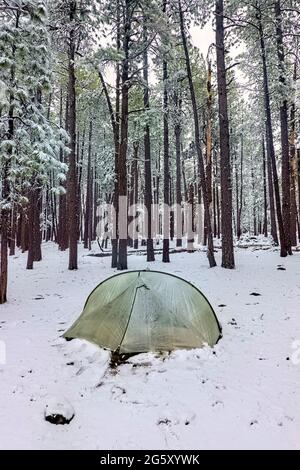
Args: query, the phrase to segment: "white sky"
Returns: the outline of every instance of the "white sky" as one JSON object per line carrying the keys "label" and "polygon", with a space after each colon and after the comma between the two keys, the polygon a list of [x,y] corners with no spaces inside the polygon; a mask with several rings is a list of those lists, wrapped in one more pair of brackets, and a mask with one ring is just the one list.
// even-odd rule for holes
{"label": "white sky", "polygon": [[207,23],[203,29],[199,26],[192,26],[190,30],[192,42],[194,46],[198,48],[202,54],[206,57],[208,50],[209,46],[214,43],[215,43],[215,33],[213,29],[212,24],[210,21],[209,23]]}

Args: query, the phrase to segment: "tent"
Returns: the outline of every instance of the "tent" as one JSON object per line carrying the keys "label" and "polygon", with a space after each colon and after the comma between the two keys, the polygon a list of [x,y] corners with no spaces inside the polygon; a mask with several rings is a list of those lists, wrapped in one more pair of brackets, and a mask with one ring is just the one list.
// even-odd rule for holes
{"label": "tent", "polygon": [[202,293],[194,286],[183,279],[172,274],[155,271],[126,271],[108,278],[96,287],[89,296],[85,304],[82,314],[63,336],[68,339],[79,338],[88,340],[100,346],[122,354],[127,354],[151,351],[168,351],[176,349],[188,349],[201,347],[206,344],[213,346],[221,336],[221,328],[211,305]]}

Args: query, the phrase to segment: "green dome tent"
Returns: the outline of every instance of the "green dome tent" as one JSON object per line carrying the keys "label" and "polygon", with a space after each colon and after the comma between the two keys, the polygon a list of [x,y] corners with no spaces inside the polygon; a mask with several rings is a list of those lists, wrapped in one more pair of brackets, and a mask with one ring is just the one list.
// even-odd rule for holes
{"label": "green dome tent", "polygon": [[197,288],[181,278],[167,273],[154,271],[126,271],[108,278],[94,289],[87,300],[82,314],[64,335],[65,339],[80,338],[88,340],[102,347],[124,354],[152,351],[168,351],[176,349],[188,349],[201,347],[206,344],[213,346],[221,336],[221,329],[213,309],[206,298]]}

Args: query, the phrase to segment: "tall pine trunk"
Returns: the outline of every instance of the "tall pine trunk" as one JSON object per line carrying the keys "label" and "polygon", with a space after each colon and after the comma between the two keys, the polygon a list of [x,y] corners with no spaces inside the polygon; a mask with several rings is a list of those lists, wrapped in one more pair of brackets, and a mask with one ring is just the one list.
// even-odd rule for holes
{"label": "tall pine trunk", "polygon": [[75,25],[77,5],[77,1],[70,1],[70,12],[69,16],[71,27],[69,36],[68,79],[68,97],[69,101],[68,118],[68,128],[70,139],[69,167],[67,187],[68,191],[68,221],[69,243],[69,270],[74,270],[78,269],[78,217],[77,194],[77,179],[76,156],[76,91],[75,86],[76,82],[75,69],[76,33]]}
{"label": "tall pine trunk", "polygon": [[266,160],[267,158],[267,168],[268,188],[269,202],[270,212],[271,237],[272,236],[275,245],[279,244],[278,236],[276,219],[276,215],[274,199],[274,189],[273,180],[272,165],[270,157],[270,156],[267,152]]}
{"label": "tall pine trunk", "polygon": [[90,119],[89,132],[88,156],[87,173],[86,196],[85,212],[84,225],[84,248],[86,249],[91,247],[91,238],[90,227],[92,223],[92,171],[91,167],[92,149],[92,138],[93,126],[92,119]]}
{"label": "tall pine trunk", "polygon": [[176,247],[182,247],[182,199],[181,176],[181,130],[181,121],[182,101],[181,96],[178,96],[177,90],[174,94],[174,98],[175,110],[176,111],[174,132],[175,136],[176,162]]}
{"label": "tall pine trunk", "polygon": [[[120,142],[120,92],[121,76],[120,65],[118,62],[116,69],[116,95],[115,116],[113,113],[112,105],[110,112],[114,136],[115,156],[114,166],[115,170],[115,178],[114,189],[113,204],[115,213],[113,223],[114,224],[112,240],[111,242],[112,246],[112,252],[111,267],[115,269],[118,265],[118,250],[119,246],[118,241],[118,225],[119,203],[119,179],[118,174]],[[120,12],[120,0],[117,0],[116,4],[117,12],[117,51],[119,52],[121,48],[121,42],[120,23],[121,19]]]}
{"label": "tall pine trunk", "polygon": [[[164,169],[163,176],[164,174],[163,187],[163,200],[164,204],[163,217],[163,248],[162,261],[166,263],[170,262],[169,249],[169,243],[170,221],[169,213],[170,211],[170,183],[169,160],[169,127],[168,104],[168,63],[166,57],[164,57],[163,62],[163,129],[164,151],[163,165]],[[165,0],[163,2],[163,13],[166,14],[167,1]]]}
{"label": "tall pine trunk", "polygon": [[[151,154],[150,131],[149,123],[147,122],[144,129],[144,149],[145,189],[145,203],[147,222],[146,224],[147,228],[147,262],[155,261],[152,232],[152,204],[153,204],[152,187]],[[143,61],[143,73],[144,87],[143,94],[144,108],[146,112],[150,110],[149,92],[148,75],[148,55],[147,46],[148,38],[146,20],[144,16],[143,21],[143,40],[144,44]]]}
{"label": "tall pine trunk", "polygon": [[118,262],[117,270],[122,270],[127,269],[127,240],[128,236],[127,231],[127,166],[128,132],[129,93],[129,46],[131,34],[131,21],[130,0],[125,0],[124,34],[123,41],[123,53],[124,57],[122,61],[121,84],[121,112],[120,135],[120,143],[118,161],[118,190],[119,194],[118,223],[119,239]]}
{"label": "tall pine trunk", "polygon": [[[58,223],[58,247],[60,251],[65,251],[68,247],[67,212],[67,196],[65,192],[59,195]],[[63,93],[61,88],[60,101],[60,125],[62,128],[63,122]],[[68,96],[66,100],[65,119],[65,126],[66,132],[68,127]],[[59,157],[61,162],[65,162],[64,153],[62,146],[60,146],[60,153]],[[66,184],[63,180],[62,186],[66,192]]]}
{"label": "tall pine trunk", "polygon": [[222,235],[222,267],[232,270],[235,266],[233,241],[232,218],[232,197],[231,174],[230,151],[229,128],[228,109],[226,75],[225,58],[224,31],[224,7],[223,0],[216,0],[216,40],[217,62],[217,69],[219,108],[220,149],[221,186],[221,213]]}
{"label": "tall pine trunk", "polygon": [[257,1],[256,5],[259,35],[262,61],[263,75],[264,100],[265,102],[266,125],[267,147],[267,157],[271,163],[276,209],[279,232],[280,244],[280,257],[286,257],[288,253],[287,252],[285,235],[282,215],[278,175],[276,163],[273,133],[271,111],[269,86],[265,40],[260,7]]}
{"label": "tall pine trunk", "polygon": [[177,3],[179,4],[180,26],[182,42],[184,50],[186,66],[193,111],[194,123],[195,142],[198,159],[199,170],[202,190],[202,194],[204,206],[204,215],[206,223],[207,243],[207,254],[210,267],[216,266],[216,263],[214,255],[213,238],[210,215],[206,181],[205,171],[202,152],[201,143],[199,122],[198,111],[191,67],[188,47],[185,30],[184,15],[181,4],[181,0]]}
{"label": "tall pine trunk", "polygon": [[269,236],[268,235],[268,213],[267,192],[267,185],[266,164],[266,160],[265,147],[264,138],[262,141],[262,145],[263,165],[263,201],[264,201],[263,205],[264,209],[263,228],[263,232],[265,237]]}
{"label": "tall pine trunk", "polygon": [[238,171],[236,177],[238,183],[238,178],[240,178],[240,182],[239,186],[237,183],[237,192],[238,190],[237,199],[237,225],[236,229],[237,235],[237,237],[239,240],[242,234],[242,211],[243,207],[244,185],[243,179],[244,159],[244,142],[243,129],[242,132],[241,136],[240,163],[240,171],[238,176]]}
{"label": "tall pine trunk", "polygon": [[[292,102],[290,112],[290,149],[291,171],[291,209],[290,232],[290,238],[292,247],[297,245],[297,204],[296,199],[297,177],[297,169],[296,146],[296,96]],[[293,78],[295,88],[296,90],[297,72],[297,60],[295,60]],[[300,186],[297,190],[300,191]]]}
{"label": "tall pine trunk", "polygon": [[275,9],[275,14],[276,36],[279,74],[279,82],[283,96],[281,97],[280,112],[281,143],[282,155],[282,216],[285,240],[287,253],[291,255],[292,253],[290,237],[291,197],[290,159],[289,144],[288,117],[288,104],[286,96],[286,81],[285,58],[283,42],[282,22],[281,11],[281,4],[280,0],[276,0],[274,5]]}

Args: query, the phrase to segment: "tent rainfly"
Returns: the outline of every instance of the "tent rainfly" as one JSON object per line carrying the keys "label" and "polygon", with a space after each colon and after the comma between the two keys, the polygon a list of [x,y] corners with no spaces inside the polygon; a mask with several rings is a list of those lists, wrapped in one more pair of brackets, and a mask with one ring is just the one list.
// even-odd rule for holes
{"label": "tent rainfly", "polygon": [[221,336],[221,328],[213,309],[203,294],[194,286],[185,280],[168,273],[153,271],[127,271],[108,278],[96,287],[89,296],[81,315],[71,327],[63,336],[67,339],[79,338],[88,340],[100,346],[122,354],[127,354],[154,351],[170,351],[176,349],[189,349],[202,347],[206,345],[214,346]]}

